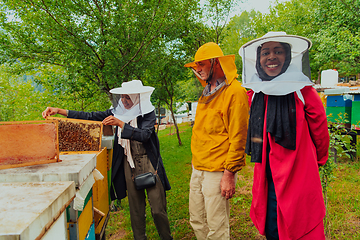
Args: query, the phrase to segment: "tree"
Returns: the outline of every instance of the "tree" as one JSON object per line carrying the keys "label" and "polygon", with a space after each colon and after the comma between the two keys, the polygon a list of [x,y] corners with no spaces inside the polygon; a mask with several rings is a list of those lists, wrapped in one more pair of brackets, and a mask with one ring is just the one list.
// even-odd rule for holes
{"label": "tree", "polygon": [[[76,95],[65,94],[61,91],[50,86],[41,86],[35,83],[35,78],[45,82],[49,77],[47,73],[35,74],[32,72],[27,72],[24,74],[19,74],[17,75],[12,72],[10,72],[7,65],[1,65],[0,70],[0,121],[19,121],[42,120],[41,112],[44,111],[47,106],[55,106],[67,109],[90,109],[94,110],[98,109],[100,105],[109,107],[110,105],[107,95],[99,93],[91,98],[84,99],[75,94]],[[64,75],[62,72],[56,72],[54,70],[50,73],[59,78]]]}
{"label": "tree", "polygon": [[321,65],[322,69],[335,68],[339,71],[339,74],[347,76],[359,73],[360,71],[360,35],[359,31],[360,25],[360,1],[356,0],[347,0],[333,1],[335,0],[324,1],[314,0],[314,6],[318,6],[314,10],[313,18],[315,19],[317,24],[321,27],[315,33],[311,34],[318,44],[318,50],[315,55],[315,58],[319,65]]}
{"label": "tree", "polygon": [[177,104],[183,102],[186,96],[181,85],[186,77],[186,69],[182,66],[184,65],[184,61],[180,55],[176,51],[170,52],[169,49],[162,49],[157,52],[157,58],[158,56],[157,65],[152,68],[148,68],[148,76],[146,80],[150,85],[155,87],[154,94],[161,104],[161,102],[165,103],[167,107],[171,112],[171,116],[173,120],[179,144],[182,145],[180,134],[176,120],[175,114],[176,112]]}
{"label": "tree", "polygon": [[292,0],[281,3],[277,2],[275,5],[270,7],[270,14],[258,14],[258,15],[254,22],[254,29],[258,36],[259,37],[265,34],[270,31],[283,31],[289,34],[295,34],[303,36],[308,36],[313,30],[313,22],[311,18],[312,4],[313,0]]}
{"label": "tree", "polygon": [[237,0],[206,0],[204,6],[203,11],[203,15],[205,19],[205,22],[207,22],[211,28],[210,36],[213,41],[218,44],[220,43],[220,38],[223,31],[229,19],[228,18],[229,15],[232,11],[234,7],[239,1]]}
{"label": "tree", "polygon": [[[197,6],[197,1],[189,0],[146,0],[142,1],[134,0],[119,1],[115,0],[82,0],[72,1],[68,0],[60,1],[51,0],[47,1],[37,0],[5,0],[0,3],[0,26],[2,30],[0,34],[0,58],[1,62],[15,63],[20,62],[23,70],[38,70],[50,66],[60,66],[66,73],[66,77],[62,78],[61,83],[52,77],[47,80],[54,86],[60,86],[64,89],[82,96],[92,96],[97,89],[107,93],[112,88],[117,87],[123,82],[136,78],[140,79],[149,65],[153,64],[155,57],[152,49],[161,41],[171,42],[181,37],[181,30],[191,21],[193,13]],[[42,85],[47,82],[39,80]]]}
{"label": "tree", "polygon": [[[33,102],[31,98],[33,95],[34,87],[32,86],[30,81],[25,81],[22,79],[12,77],[4,70],[4,66],[0,66],[0,71],[0,121],[28,120],[29,116],[33,117],[33,113],[32,110],[36,102]],[[32,104],[32,106],[29,110],[29,104]],[[38,117],[40,117],[42,113],[38,113]],[[40,99],[38,95],[36,99]]]}
{"label": "tree", "polygon": [[241,1],[238,0],[200,0],[201,6],[196,14],[194,14],[194,22],[189,22],[184,31],[184,35],[182,38],[182,45],[180,49],[185,52],[187,56],[193,57],[198,48],[202,45],[208,42],[214,42],[218,44],[222,44],[222,36],[225,28],[229,20],[228,18],[229,14],[233,11],[235,6]]}
{"label": "tree", "polygon": [[251,23],[258,13],[253,10],[251,12],[243,11],[240,16],[235,15],[230,21],[227,25],[224,31],[222,38],[222,49],[225,55],[230,54],[235,54],[235,61],[238,71],[241,76],[242,68],[242,63],[241,58],[238,53],[239,50],[242,45],[256,37],[256,34]]}

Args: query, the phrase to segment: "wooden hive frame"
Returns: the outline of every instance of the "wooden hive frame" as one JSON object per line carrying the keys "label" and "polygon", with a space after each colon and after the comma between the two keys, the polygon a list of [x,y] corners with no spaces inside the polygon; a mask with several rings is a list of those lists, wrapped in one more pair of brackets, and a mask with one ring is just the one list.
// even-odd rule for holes
{"label": "wooden hive frame", "polygon": [[48,117],[45,119],[52,121],[58,121],[59,141],[59,150],[61,154],[68,154],[91,153],[95,153],[101,151],[101,146],[103,127],[102,123],[99,121],[82,120],[78,119],[66,118],[52,117]]}
{"label": "wooden hive frame", "polygon": [[0,122],[0,148],[2,153],[0,155],[0,169],[4,169],[49,163],[62,161],[59,158],[59,152],[58,123],[55,121],[15,121],[13,122]]}

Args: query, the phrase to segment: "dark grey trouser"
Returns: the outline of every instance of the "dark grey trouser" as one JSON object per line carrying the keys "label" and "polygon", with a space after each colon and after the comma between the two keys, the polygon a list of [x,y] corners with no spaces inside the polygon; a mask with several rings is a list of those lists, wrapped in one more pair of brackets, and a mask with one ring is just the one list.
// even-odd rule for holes
{"label": "dark grey trouser", "polygon": [[273,181],[272,174],[269,161],[269,156],[270,148],[268,144],[266,168],[266,172],[268,183],[268,192],[267,207],[267,211],[265,228],[266,236],[267,240],[278,240],[279,238],[277,220],[277,200],[274,183]]}
{"label": "dark grey trouser", "polygon": [[[146,240],[146,215],[145,211],[146,205],[146,201],[145,190],[136,190],[132,177],[145,172],[155,172],[155,171],[149,159],[146,154],[146,151],[140,142],[132,140],[130,141],[131,147],[131,151],[136,169],[131,169],[131,168],[126,158],[124,160],[125,176],[128,195],[128,199],[130,210],[131,223],[134,237],[135,240]],[[167,214],[166,205],[167,203],[164,189],[161,181],[157,175],[157,181],[155,186],[150,188],[146,189],[148,199],[151,209],[152,216],[159,235],[162,240],[166,240],[173,239],[171,235]]]}

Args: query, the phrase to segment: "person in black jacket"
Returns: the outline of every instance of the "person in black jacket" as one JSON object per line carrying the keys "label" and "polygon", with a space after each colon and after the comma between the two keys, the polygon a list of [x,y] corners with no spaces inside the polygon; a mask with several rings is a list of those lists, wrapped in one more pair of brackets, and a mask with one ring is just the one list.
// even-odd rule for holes
{"label": "person in black jacket", "polygon": [[166,204],[166,196],[165,191],[171,188],[166,174],[160,153],[159,145],[159,141],[155,131],[156,116],[150,98],[154,88],[147,86],[143,86],[140,80],[134,80],[129,82],[124,82],[121,87],[110,90],[113,96],[113,105],[115,108],[97,112],[85,112],[68,110],[57,108],[49,107],[41,114],[45,118],[52,115],[60,114],[69,118],[102,121],[104,125],[111,125],[116,126],[113,153],[110,196],[112,200],[125,198],[127,190],[129,203],[131,223],[133,231],[134,239],[146,239],[146,219],[145,210],[146,204],[145,189],[141,190],[137,190],[133,181],[134,177],[140,174],[148,172],[157,172],[157,178],[156,185],[146,189],[146,191],[151,208],[152,215],[159,235],[161,239],[172,239],[167,215]]}

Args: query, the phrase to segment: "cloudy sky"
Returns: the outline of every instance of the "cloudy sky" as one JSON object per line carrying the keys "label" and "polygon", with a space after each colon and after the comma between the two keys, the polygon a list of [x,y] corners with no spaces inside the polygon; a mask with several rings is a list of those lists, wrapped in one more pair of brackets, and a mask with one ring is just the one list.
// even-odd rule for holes
{"label": "cloudy sky", "polygon": [[[240,7],[240,10],[245,10],[250,11],[248,10],[254,9],[263,13],[269,13],[269,11],[268,9],[270,5],[275,5],[275,0],[243,0],[244,3],[241,3],[239,7]],[[279,2],[284,2],[287,0],[279,0]]]}
{"label": "cloudy sky", "polygon": [[[234,16],[235,15],[240,15],[242,11],[247,10],[245,11],[249,11],[253,9],[257,11],[259,11],[263,13],[269,13],[269,9],[268,9],[270,5],[274,6],[276,2],[276,0],[242,0],[242,3],[239,4],[229,16],[230,18]],[[291,0],[279,0],[277,1],[281,3],[282,2],[289,1]],[[200,0],[200,5],[204,4],[205,0]]]}

